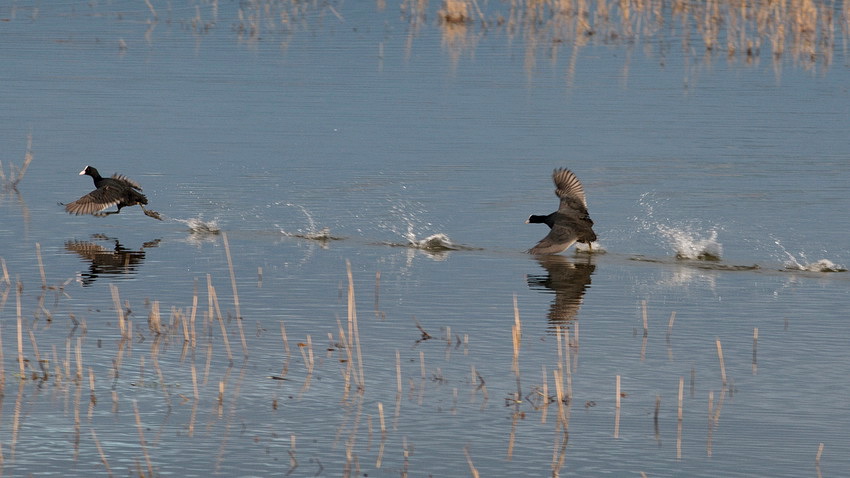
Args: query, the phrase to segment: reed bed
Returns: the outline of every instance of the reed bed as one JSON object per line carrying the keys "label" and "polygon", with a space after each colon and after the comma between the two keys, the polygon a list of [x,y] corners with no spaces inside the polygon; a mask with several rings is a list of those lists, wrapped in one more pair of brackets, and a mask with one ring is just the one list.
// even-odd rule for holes
{"label": "reed bed", "polygon": [[[504,31],[511,37],[521,37],[525,43],[525,67],[530,71],[535,70],[538,56],[557,58],[559,51],[566,48],[570,58],[567,77],[575,77],[575,63],[579,50],[590,45],[630,44],[643,41],[652,49],[657,43],[668,44],[668,36],[679,42],[681,50],[689,57],[695,52],[698,59],[708,60],[717,57],[746,64],[757,64],[762,56],[767,56],[778,69],[783,58],[789,57],[794,65],[809,69],[819,65],[825,69],[831,66],[837,29],[846,37],[850,32],[850,15],[847,4],[809,0],[785,0],[778,2],[755,0],[715,0],[696,2],[690,0],[625,2],[609,0],[574,0],[512,1],[503,9],[490,4],[483,12],[474,0],[445,0],[438,11],[443,40],[456,63],[465,50],[474,50],[480,35],[493,30]],[[414,2],[405,3],[411,22],[420,22]],[[660,49],[651,53],[664,61],[665,51]]]}
{"label": "reed bed", "polygon": [[[504,304],[502,340],[485,346],[505,357],[497,367],[483,359],[476,334],[462,334],[463,322],[444,327],[443,340],[431,340],[429,320],[401,321],[409,331],[410,343],[375,348],[376,337],[365,334],[356,311],[357,281],[350,261],[344,265],[345,288],[339,305],[347,320],[338,319],[324,352],[312,336],[323,336],[320,326],[294,345],[286,323],[277,319],[279,332],[247,337],[239,324],[246,320],[240,312],[225,320],[236,307],[238,273],[230,257],[227,276],[234,297],[219,297],[212,274],[207,274],[205,290],[194,283],[184,305],[145,300],[149,323],[133,326],[137,297],[110,283],[104,316],[114,318],[110,325],[100,325],[97,339],[77,327],[86,319],[70,321],[69,293],[58,294],[52,306],[40,299],[50,292],[51,276],[39,258],[42,249],[35,248],[41,286],[28,295],[21,281],[0,282],[3,294],[14,290],[16,338],[13,346],[0,337],[0,370],[4,395],[13,403],[11,419],[4,420],[0,469],[15,470],[18,445],[27,441],[29,417],[25,412],[45,399],[34,390],[47,390],[64,405],[72,433],[70,455],[79,468],[114,475],[157,476],[174,467],[170,422],[177,421],[180,446],[192,449],[199,442],[213,459],[209,472],[224,473],[239,460],[232,450],[247,434],[283,456],[287,475],[324,473],[351,476],[377,470],[411,472],[429,465],[417,459],[416,444],[428,439],[409,426],[410,418],[436,406],[446,416],[468,420],[471,413],[511,419],[490,426],[501,431],[500,451],[469,440],[458,448],[471,475],[492,469],[492,455],[509,462],[527,459],[529,437],[552,452],[545,467],[556,477],[569,465],[568,440],[582,440],[582,429],[575,431],[574,406],[585,409],[581,421],[614,417],[614,438],[637,439],[632,422],[651,415],[655,439],[660,445],[665,426],[676,424],[676,458],[684,459],[686,433],[703,428],[685,417],[705,414],[707,421],[706,454],[711,457],[725,397],[732,391],[720,339],[705,341],[704,348],[715,351],[720,362],[719,394],[709,389],[706,409],[695,409],[695,370],[691,368],[691,397],[685,396],[685,375],[677,377],[677,387],[658,393],[649,390],[631,391],[630,371],[609,376],[606,395],[589,396],[577,321],[559,325],[543,341],[523,319],[517,294]],[[641,355],[645,352],[652,314],[648,301],[641,301]],[[51,327],[43,327],[24,310],[28,308],[50,307]],[[319,426],[325,436],[311,433],[308,419],[299,428],[304,413],[317,415],[328,426]],[[243,341],[243,362],[236,364],[229,343],[231,334]],[[676,395],[675,418],[669,417],[661,395]],[[16,347],[17,362],[12,366],[3,359],[6,345]],[[505,398],[505,412],[488,399],[491,391]],[[135,424],[135,438],[131,440],[116,424]],[[665,342],[671,344],[674,313],[669,320]],[[367,322],[393,321],[393,316],[370,316]],[[17,395],[6,386],[8,376],[15,376]],[[674,383],[673,376],[658,377],[658,383]],[[758,336],[757,328],[753,334],[753,364]],[[286,437],[285,445],[265,436]],[[198,305],[206,299],[207,308],[198,315]],[[819,467],[824,446],[819,447],[816,459]],[[126,446],[136,451],[128,462]],[[328,443],[319,453],[314,442]],[[0,314],[5,313],[5,298],[0,304]],[[615,397],[608,395],[613,380]],[[267,367],[276,375],[262,375]],[[262,351],[261,344],[275,345]]]}

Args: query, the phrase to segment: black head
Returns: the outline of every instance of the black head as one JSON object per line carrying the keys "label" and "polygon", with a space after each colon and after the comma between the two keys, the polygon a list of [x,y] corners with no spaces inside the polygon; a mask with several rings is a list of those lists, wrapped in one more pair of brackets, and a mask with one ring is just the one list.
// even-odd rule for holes
{"label": "black head", "polygon": [[98,171],[94,167],[90,166],[86,166],[85,170],[80,171],[79,175],[88,175],[92,177],[96,180],[101,178],[101,177]]}
{"label": "black head", "polygon": [[526,221],[527,224],[532,223],[545,223],[549,216],[531,215]]}

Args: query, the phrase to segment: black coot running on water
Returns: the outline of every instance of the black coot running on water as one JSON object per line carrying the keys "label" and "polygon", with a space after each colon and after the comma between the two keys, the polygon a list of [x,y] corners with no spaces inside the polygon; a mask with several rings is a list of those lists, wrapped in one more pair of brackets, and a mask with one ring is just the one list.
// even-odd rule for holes
{"label": "black coot running on water", "polygon": [[552,176],[556,188],[555,193],[560,199],[560,204],[557,211],[545,216],[531,215],[525,223],[545,223],[551,228],[550,232],[532,248],[527,252],[531,254],[556,254],[564,251],[577,241],[590,244],[598,238],[592,228],[593,222],[588,214],[584,188],[574,173],[567,169],[555,169]]}
{"label": "black coot running on water", "polygon": [[[92,176],[96,189],[75,201],[64,205],[66,212],[77,215],[90,214],[97,216],[105,216],[119,213],[122,207],[139,205],[147,216],[162,220],[160,213],[144,208],[148,201],[145,195],[141,193],[142,189],[136,182],[122,175],[116,174],[109,178],[103,178],[94,167],[88,166],[78,174]],[[117,206],[117,211],[101,212],[112,206]]]}

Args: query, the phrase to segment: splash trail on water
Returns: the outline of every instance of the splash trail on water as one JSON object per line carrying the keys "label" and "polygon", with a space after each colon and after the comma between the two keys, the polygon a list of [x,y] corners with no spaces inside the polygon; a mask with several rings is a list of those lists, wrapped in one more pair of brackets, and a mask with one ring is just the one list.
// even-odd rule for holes
{"label": "splash trail on water", "polygon": [[798,253],[799,258],[790,253],[781,243],[779,239],[774,239],[774,243],[779,247],[781,251],[786,257],[783,265],[785,270],[794,271],[821,272],[846,272],[847,270],[844,266],[836,264],[825,258],[815,261],[810,261],[803,252]]}
{"label": "splash trail on water", "polygon": [[676,224],[665,223],[655,218],[655,206],[658,201],[650,197],[651,193],[644,193],[639,200],[646,212],[645,216],[634,219],[639,222],[641,228],[652,233],[665,240],[668,246],[673,249],[678,260],[720,261],[723,253],[723,247],[718,238],[718,231],[719,227],[715,226],[705,230],[694,224],[693,221]]}
{"label": "splash trail on water", "polygon": [[205,220],[201,217],[185,219],[174,219],[188,226],[191,233],[201,235],[217,235],[222,231],[217,219]]}
{"label": "splash trail on water", "polygon": [[290,232],[286,230],[278,224],[274,225],[279,229],[280,233],[286,236],[312,240],[323,242],[327,241],[344,239],[343,237],[333,236],[329,227],[319,227],[312,213],[305,207],[301,205],[290,203],[284,204],[289,207],[295,207],[300,209],[307,221],[307,225],[306,229],[299,229],[295,232]]}

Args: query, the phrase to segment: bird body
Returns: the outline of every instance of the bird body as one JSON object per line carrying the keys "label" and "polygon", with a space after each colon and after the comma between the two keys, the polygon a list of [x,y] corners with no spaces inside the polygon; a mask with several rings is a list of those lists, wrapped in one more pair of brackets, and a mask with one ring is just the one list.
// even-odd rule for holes
{"label": "bird body", "polygon": [[[94,167],[88,166],[78,174],[91,176],[96,189],[75,201],[65,205],[66,212],[77,215],[86,214],[101,216],[119,213],[122,207],[139,205],[146,215],[162,220],[159,213],[145,209],[144,205],[148,204],[147,197],[142,193],[142,189],[139,184],[123,175],[115,174],[111,177],[107,178],[102,177]],[[117,206],[117,210],[110,212],[101,212],[113,206]]]}
{"label": "bird body", "polygon": [[533,254],[557,254],[564,251],[576,242],[590,244],[598,238],[592,228],[593,222],[588,213],[585,195],[583,187],[578,179],[571,170],[560,168],[553,172],[553,181],[556,187],[555,192],[556,196],[560,198],[560,204],[558,210],[548,215],[531,215],[525,223],[544,223],[550,227],[550,233],[527,252]]}

